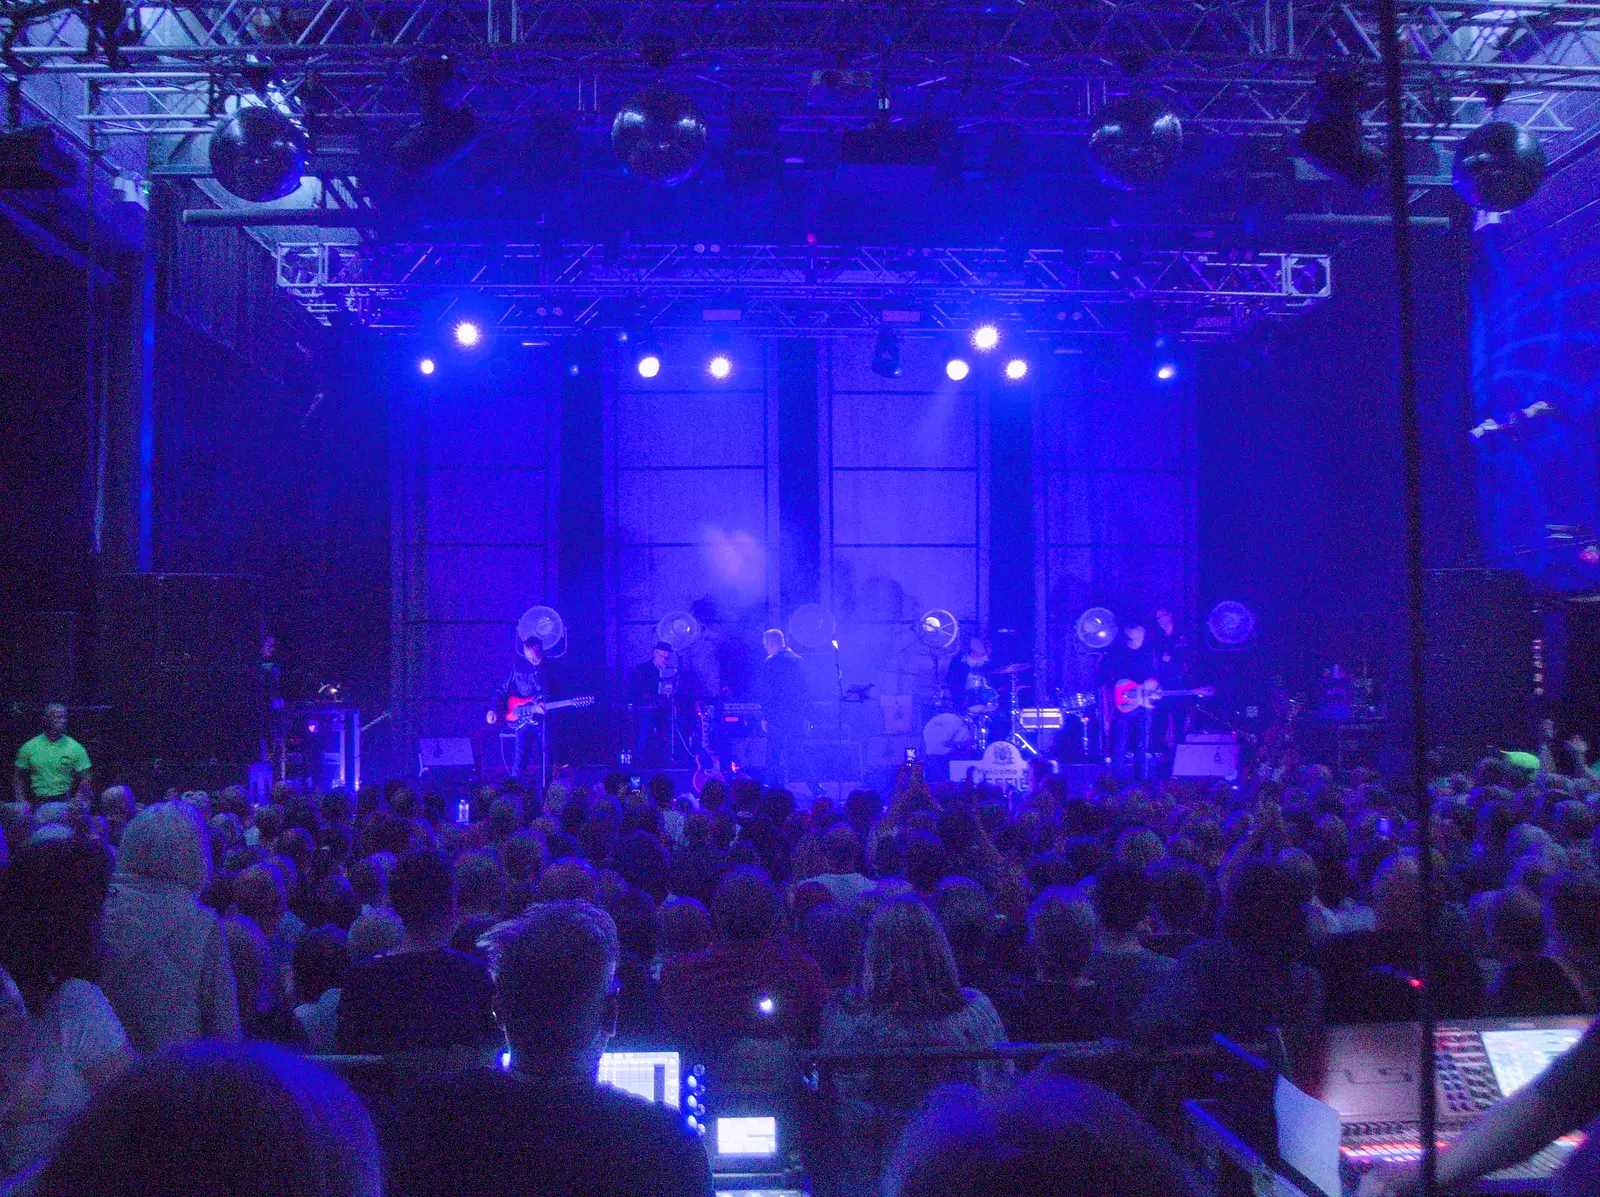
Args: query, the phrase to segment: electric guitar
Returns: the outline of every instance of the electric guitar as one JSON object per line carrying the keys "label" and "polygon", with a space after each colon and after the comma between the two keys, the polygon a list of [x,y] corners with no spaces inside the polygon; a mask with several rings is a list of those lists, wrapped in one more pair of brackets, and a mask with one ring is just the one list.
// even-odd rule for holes
{"label": "electric guitar", "polygon": [[[514,726],[518,726],[551,711],[570,708],[575,709],[587,708],[595,703],[596,699],[593,695],[559,700],[543,700],[537,696],[527,697],[508,696],[505,723]],[[543,713],[535,710],[535,705],[543,702]]]}
{"label": "electric guitar", "polygon": [[1190,697],[1209,698],[1215,694],[1215,687],[1205,686],[1196,688],[1164,691],[1156,679],[1152,678],[1142,683],[1129,679],[1118,680],[1113,687],[1113,700],[1115,708],[1119,713],[1128,714],[1142,708],[1154,709],[1155,703],[1164,698]]}

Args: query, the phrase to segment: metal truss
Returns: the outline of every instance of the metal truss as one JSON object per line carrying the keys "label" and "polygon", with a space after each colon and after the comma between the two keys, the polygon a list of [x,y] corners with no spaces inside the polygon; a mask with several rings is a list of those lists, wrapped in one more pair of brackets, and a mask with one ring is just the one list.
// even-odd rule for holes
{"label": "metal truss", "polygon": [[731,245],[702,242],[619,246],[599,243],[523,244],[399,244],[367,247],[326,243],[282,244],[276,250],[278,283],[326,322],[347,317],[381,332],[427,328],[452,304],[468,300],[504,333],[549,335],[598,326],[701,327],[722,318],[763,333],[823,335],[854,333],[881,326],[887,309],[910,331],[964,327],[977,306],[1004,311],[1033,333],[1057,335],[1125,331],[1134,320],[1156,320],[1188,339],[1227,336],[1262,318],[1294,314],[1332,295],[1332,262],[1330,254],[1115,249],[999,251],[994,249]]}
{"label": "metal truss", "polygon": [[[286,102],[319,117],[401,122],[416,115],[398,63],[421,50],[447,48],[458,58],[479,114],[498,121],[557,111],[603,121],[626,93],[657,76],[643,59],[671,49],[664,79],[696,94],[713,122],[742,106],[773,114],[782,131],[824,131],[855,124],[874,110],[881,82],[899,113],[946,116],[962,128],[1009,121],[1035,132],[1081,132],[1110,95],[1142,87],[1165,95],[1195,127],[1215,131],[1294,127],[1308,118],[1316,74],[1335,63],[1375,70],[1379,57],[1374,4],[1326,0],[960,0],[952,3],[813,0],[337,0],[294,4],[233,0],[214,4],[171,2],[127,8],[113,70],[104,52],[87,57],[85,27],[70,10],[27,25],[15,46],[11,68],[88,75],[96,82],[82,118],[109,134],[186,134],[204,131],[220,96],[236,86],[247,54],[271,60]],[[1583,131],[1600,105],[1600,3],[1399,0],[1406,48],[1406,124],[1421,137],[1455,138],[1484,119],[1486,83],[1510,88],[1501,115],[1556,139]],[[12,0],[0,10],[20,22],[30,5]]]}

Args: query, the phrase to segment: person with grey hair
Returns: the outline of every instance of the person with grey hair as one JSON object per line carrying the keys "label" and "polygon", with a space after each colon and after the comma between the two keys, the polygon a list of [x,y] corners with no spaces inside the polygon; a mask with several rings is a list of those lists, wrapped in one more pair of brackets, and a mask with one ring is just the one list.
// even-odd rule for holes
{"label": "person with grey hair", "polygon": [[198,809],[182,802],[162,802],[146,808],[129,823],[123,835],[104,915],[105,958],[101,985],[136,1051],[149,1052],[199,1038],[237,1040],[241,1034],[235,980],[219,915],[196,900],[212,877],[208,832]]}
{"label": "person with grey hair", "polygon": [[417,1085],[401,1114],[403,1133],[396,1135],[395,1189],[409,1197],[439,1197],[467,1192],[479,1197],[565,1197],[569,1194],[710,1197],[712,1185],[706,1152],[675,1111],[598,1082],[598,1065],[617,1021],[619,938],[611,916],[586,900],[561,900],[539,904],[489,935],[496,1015],[510,1049],[509,1069],[479,1068]]}

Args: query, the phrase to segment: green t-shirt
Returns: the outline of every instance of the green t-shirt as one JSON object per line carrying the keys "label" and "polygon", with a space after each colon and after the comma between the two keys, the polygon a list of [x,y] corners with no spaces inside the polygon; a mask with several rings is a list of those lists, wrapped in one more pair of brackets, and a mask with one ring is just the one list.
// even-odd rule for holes
{"label": "green t-shirt", "polygon": [[77,776],[90,770],[90,762],[84,747],[70,736],[64,735],[53,741],[41,733],[23,744],[16,757],[15,768],[27,773],[33,796],[37,800],[55,799],[70,794]]}

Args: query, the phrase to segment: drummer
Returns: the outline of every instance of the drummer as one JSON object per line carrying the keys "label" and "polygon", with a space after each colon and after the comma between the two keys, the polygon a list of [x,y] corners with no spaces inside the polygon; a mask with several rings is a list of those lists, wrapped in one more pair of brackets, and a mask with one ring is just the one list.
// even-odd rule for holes
{"label": "drummer", "polygon": [[969,640],[966,653],[952,660],[947,672],[946,684],[955,709],[975,717],[983,717],[993,713],[998,703],[998,694],[989,677],[992,667],[992,646],[984,635],[974,635]]}

